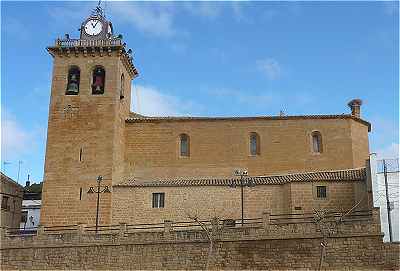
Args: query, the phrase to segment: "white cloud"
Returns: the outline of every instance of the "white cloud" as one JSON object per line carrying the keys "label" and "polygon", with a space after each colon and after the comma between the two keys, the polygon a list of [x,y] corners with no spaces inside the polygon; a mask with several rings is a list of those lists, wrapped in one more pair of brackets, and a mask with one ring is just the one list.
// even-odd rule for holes
{"label": "white cloud", "polygon": [[221,12],[221,3],[215,2],[201,1],[197,1],[199,2],[183,2],[183,8],[187,11],[193,14],[193,15],[213,19],[219,16]]}
{"label": "white cloud", "polygon": [[159,6],[152,3],[152,5],[142,2],[138,2],[134,3],[113,3],[108,6],[108,9],[114,17],[123,20],[139,30],[145,33],[157,36],[164,36],[169,37],[174,35],[177,30],[176,30],[173,22],[174,18],[174,13],[172,9],[167,5],[163,5]]}
{"label": "white cloud", "polygon": [[32,147],[32,137],[31,133],[23,129],[11,115],[3,112],[1,124],[1,154],[2,160],[7,159],[14,159],[20,157],[18,156],[29,151],[30,147]]}
{"label": "white cloud", "polygon": [[281,66],[278,62],[278,61],[272,58],[265,58],[267,59],[259,60],[256,62],[257,66],[257,68],[267,76],[270,80],[274,80],[279,78],[281,76],[282,70]]}
{"label": "white cloud", "polygon": [[148,116],[169,116],[186,115],[190,115],[200,108],[199,106],[190,101],[186,101],[178,97],[164,93],[155,87],[138,85],[133,85],[132,99],[132,111]]}
{"label": "white cloud", "polygon": [[399,143],[395,143],[393,142],[389,145],[388,145],[382,149],[380,149],[376,151],[377,157],[377,159],[390,159],[399,158],[399,150],[400,146]]}

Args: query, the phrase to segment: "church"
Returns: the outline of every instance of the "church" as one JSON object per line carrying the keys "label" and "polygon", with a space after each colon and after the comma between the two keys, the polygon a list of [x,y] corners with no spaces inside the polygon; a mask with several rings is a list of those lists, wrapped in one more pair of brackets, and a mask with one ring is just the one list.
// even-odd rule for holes
{"label": "church", "polygon": [[363,210],[371,208],[371,183],[368,166],[369,152],[368,134],[372,125],[361,118],[361,100],[355,99],[349,102],[350,112],[328,115],[321,115],[226,117],[160,117],[144,116],[130,111],[131,105],[131,86],[139,73],[133,62],[132,51],[128,49],[122,37],[114,35],[113,26],[99,7],[81,24],[79,40],[66,36],[47,48],[53,59],[53,65],[42,200],[41,224],[47,226],[84,224],[95,225],[97,206],[99,202],[99,225],[118,224],[161,223],[166,220],[185,221],[194,216],[203,219],[218,217],[223,220],[249,219],[259,217],[265,212],[272,214],[302,214],[311,213],[316,209],[335,211],[349,210],[355,206]]}

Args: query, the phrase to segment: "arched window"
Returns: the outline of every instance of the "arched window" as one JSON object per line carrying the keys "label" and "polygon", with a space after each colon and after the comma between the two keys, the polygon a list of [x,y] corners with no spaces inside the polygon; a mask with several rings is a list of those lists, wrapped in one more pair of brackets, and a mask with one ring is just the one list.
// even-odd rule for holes
{"label": "arched window", "polygon": [[180,137],[180,156],[188,157],[190,154],[190,140],[188,135],[186,134],[181,134]]}
{"label": "arched window", "polygon": [[120,99],[123,99],[124,97],[124,85],[125,87],[124,79],[125,81],[124,76],[124,74],[122,74],[121,77],[121,83],[120,88],[121,86],[120,91]]}
{"label": "arched window", "polygon": [[94,70],[93,71],[92,90],[92,94],[96,94],[94,95],[100,94],[104,94],[105,76],[105,69],[99,66],[97,68],[96,66]]}
{"label": "arched window", "polygon": [[66,95],[76,95],[79,93],[80,75],[80,71],[78,67],[77,66],[73,66],[69,69],[68,74],[68,78],[66,91]]}
{"label": "arched window", "polygon": [[320,132],[318,131],[314,131],[312,134],[312,149],[314,153],[321,153],[323,152],[322,137]]}
{"label": "arched window", "polygon": [[258,134],[254,132],[253,132],[251,133],[250,134],[250,154],[253,155],[259,155],[260,153],[260,138]]}

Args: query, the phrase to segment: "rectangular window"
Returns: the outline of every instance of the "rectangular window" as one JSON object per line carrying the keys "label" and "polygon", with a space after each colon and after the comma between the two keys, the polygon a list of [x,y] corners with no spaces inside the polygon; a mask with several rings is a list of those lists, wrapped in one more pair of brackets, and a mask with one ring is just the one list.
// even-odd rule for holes
{"label": "rectangular window", "polygon": [[1,205],[1,209],[9,210],[8,209],[8,201],[9,197],[3,195]]}
{"label": "rectangular window", "polygon": [[326,186],[317,186],[317,198],[325,198],[327,197],[327,193]]}
{"label": "rectangular window", "polygon": [[180,137],[180,155],[184,157],[188,157],[189,155],[189,136],[185,134],[181,134]]}
{"label": "rectangular window", "polygon": [[22,211],[21,218],[21,223],[26,223],[27,221],[28,211]]}
{"label": "rectangular window", "polygon": [[164,208],[165,193],[153,193],[152,196],[153,196],[152,205],[153,208]]}

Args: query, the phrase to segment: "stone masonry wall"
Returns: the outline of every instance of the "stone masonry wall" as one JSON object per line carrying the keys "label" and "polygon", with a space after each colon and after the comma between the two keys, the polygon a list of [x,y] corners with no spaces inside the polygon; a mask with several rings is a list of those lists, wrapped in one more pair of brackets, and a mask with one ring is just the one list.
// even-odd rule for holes
{"label": "stone masonry wall", "polygon": [[[204,230],[188,229],[174,229],[173,223],[166,221],[163,229],[150,231],[142,230],[131,231],[126,224],[121,224],[114,233],[96,235],[85,231],[82,225],[78,226],[78,232],[46,233],[41,229],[37,236],[19,237],[7,236],[2,231],[1,254],[1,270],[22,269],[91,269],[113,270],[120,269],[180,269],[208,269],[219,270],[266,269],[273,270],[300,269],[316,270],[320,264],[322,232],[315,223],[300,223],[296,224],[280,223],[270,223],[269,214],[264,214],[261,226],[252,226],[241,228],[226,228],[214,220],[209,228],[210,235],[213,242],[213,251],[209,254],[210,243]],[[374,211],[372,219],[344,220],[326,239],[326,248],[323,258],[322,270],[399,270],[399,244],[383,244],[378,217],[380,212]]]}
{"label": "stone masonry wall", "polygon": [[[221,177],[232,176],[235,168],[246,168],[251,176],[272,174],[343,169],[363,167],[368,157],[368,127],[352,119],[310,119],[278,120],[258,119],[248,120],[229,119],[225,120],[196,120],[180,121],[176,120],[126,123],[125,130],[126,143],[125,148],[126,178],[149,180],[156,178],[215,177]],[[190,157],[181,157],[179,150],[179,137],[183,132],[190,137]],[[260,141],[260,155],[250,155],[249,140],[251,132],[258,133]],[[319,131],[322,136],[323,153],[312,153],[312,131]]]}
{"label": "stone masonry wall", "polygon": [[[231,188],[227,186],[188,186],[184,187],[113,187],[113,209],[112,224],[125,223],[131,224],[140,223],[159,223],[165,220],[184,221],[190,216],[197,216],[202,219],[210,219],[217,216],[223,219],[240,219],[241,213],[240,188]],[[249,188],[244,188],[244,212],[245,218],[252,218],[261,217],[263,212],[268,211],[275,215],[288,213],[297,214],[312,213],[314,208],[335,211],[351,209],[356,204],[353,190],[354,186],[362,186],[364,182],[358,181],[347,181],[345,182],[295,182],[282,185],[260,185]],[[152,193],[165,193],[165,203],[164,208],[152,208]],[[327,199],[317,199],[316,195],[316,185],[327,185]],[[286,195],[289,190],[291,195]]]}
{"label": "stone masonry wall", "polygon": [[[99,240],[90,244],[72,244],[65,242],[56,244],[26,246],[18,248],[7,248],[1,249],[1,270],[20,269],[97,269],[105,270],[112,269],[174,269],[205,269],[208,258],[209,241],[203,240],[177,240],[173,241],[163,240],[148,242],[121,242],[116,240],[112,243]],[[320,259],[320,238],[309,238],[293,239],[289,238],[284,240],[277,239],[249,238],[236,239],[233,238],[215,242],[213,252],[209,259],[209,269],[239,270],[244,269],[266,269],[273,270],[296,269],[306,269],[313,270],[317,269]],[[334,269],[339,270],[397,270],[400,266],[398,261],[399,249],[399,244],[383,244],[380,234],[368,236],[355,236],[335,238],[330,238],[327,247],[322,270]]]}

